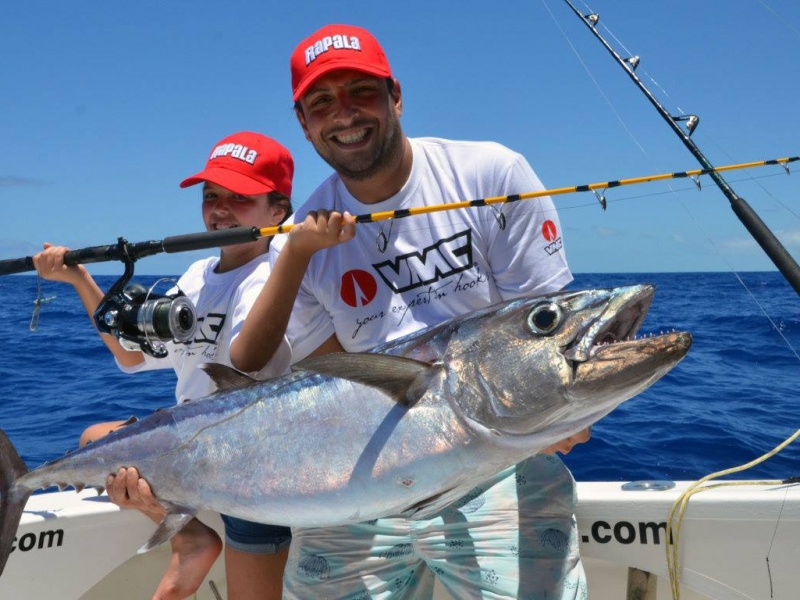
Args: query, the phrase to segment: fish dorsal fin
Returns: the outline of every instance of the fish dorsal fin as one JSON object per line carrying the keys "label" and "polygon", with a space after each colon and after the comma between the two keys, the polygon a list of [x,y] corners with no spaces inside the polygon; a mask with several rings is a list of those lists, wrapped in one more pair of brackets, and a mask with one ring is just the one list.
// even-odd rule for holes
{"label": "fish dorsal fin", "polygon": [[188,509],[174,506],[167,506],[167,512],[165,516],[159,524],[156,530],[146,543],[138,550],[139,554],[146,552],[170,539],[184,527],[194,516],[194,512]]}
{"label": "fish dorsal fin", "polygon": [[413,406],[425,393],[429,386],[431,378],[440,370],[440,366],[407,358],[375,353],[332,353],[302,360],[293,366],[293,370],[304,370],[320,374],[346,379],[379,389],[404,406]]}
{"label": "fish dorsal fin", "polygon": [[219,392],[220,391],[241,387],[253,383],[257,380],[243,372],[237,370],[232,367],[218,363],[204,363],[199,366],[214,382]]}

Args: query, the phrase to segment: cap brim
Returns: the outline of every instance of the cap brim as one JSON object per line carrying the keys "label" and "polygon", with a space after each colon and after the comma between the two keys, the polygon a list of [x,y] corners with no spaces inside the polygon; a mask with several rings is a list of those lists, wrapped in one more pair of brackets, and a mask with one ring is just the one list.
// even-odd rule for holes
{"label": "cap brim", "polygon": [[341,61],[330,61],[324,65],[319,67],[314,71],[313,75],[305,78],[293,92],[293,101],[298,101],[314,83],[321,77],[331,72],[341,70],[352,70],[361,72],[378,77],[387,78],[393,77],[391,72],[377,67],[369,67],[360,62],[354,61],[343,60]]}
{"label": "cap brim", "polygon": [[184,180],[180,184],[181,189],[188,187],[204,182],[209,182],[227,189],[238,194],[252,196],[276,191],[275,187],[260,181],[255,180],[240,173],[222,168],[208,168]]}

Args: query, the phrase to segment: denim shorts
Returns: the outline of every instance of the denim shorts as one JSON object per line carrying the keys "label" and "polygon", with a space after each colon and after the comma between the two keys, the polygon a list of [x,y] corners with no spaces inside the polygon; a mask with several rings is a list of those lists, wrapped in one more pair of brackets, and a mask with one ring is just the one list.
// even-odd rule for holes
{"label": "denim shorts", "polygon": [[253,554],[276,554],[291,543],[291,530],[287,527],[252,522],[222,514],[221,517],[225,527],[226,544],[238,551]]}

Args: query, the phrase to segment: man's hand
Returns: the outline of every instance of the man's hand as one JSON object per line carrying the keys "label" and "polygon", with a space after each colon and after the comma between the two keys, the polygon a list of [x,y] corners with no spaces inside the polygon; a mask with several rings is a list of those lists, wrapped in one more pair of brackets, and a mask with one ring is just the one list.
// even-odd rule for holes
{"label": "man's hand", "polygon": [[562,454],[568,454],[575,445],[589,441],[591,437],[591,427],[589,427],[541,451],[540,454],[554,454],[559,451]]}

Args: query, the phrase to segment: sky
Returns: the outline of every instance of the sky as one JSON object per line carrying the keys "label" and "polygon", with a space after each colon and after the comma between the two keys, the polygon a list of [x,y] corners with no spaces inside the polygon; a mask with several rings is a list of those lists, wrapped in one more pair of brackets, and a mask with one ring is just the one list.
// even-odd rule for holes
{"label": "sky", "polygon": [[[303,136],[292,109],[288,61],[295,44],[326,23],[347,23],[366,27],[382,42],[403,92],[403,127],[407,135],[497,141],[525,155],[548,189],[699,168],[697,161],[564,0],[505,1],[450,0],[266,2],[262,0],[140,0],[132,2],[29,0],[4,7],[0,70],[0,260],[31,255],[47,241],[76,248],[114,243],[119,236],[136,242],[201,231],[200,188],[179,189],[178,182],[202,168],[214,142],[235,131],[258,130],[284,143],[295,156],[294,204],[299,205],[331,171]],[[691,138],[716,166],[800,155],[800,120],[797,96],[800,44],[800,4],[795,0],[670,0],[574,2],[582,12],[600,14],[600,31],[623,56],[640,56],[637,74],[672,114],[697,113],[701,123]],[[774,268],[732,212],[726,199],[706,176],[700,189],[686,179],[609,189],[605,212],[591,192],[557,197],[568,260],[575,273],[769,270]],[[777,234],[794,258],[800,259],[800,176],[776,166],[730,172],[724,177]],[[176,275],[207,251],[148,257],[136,263],[136,273]],[[94,274],[121,274],[119,263],[92,264]]]}

